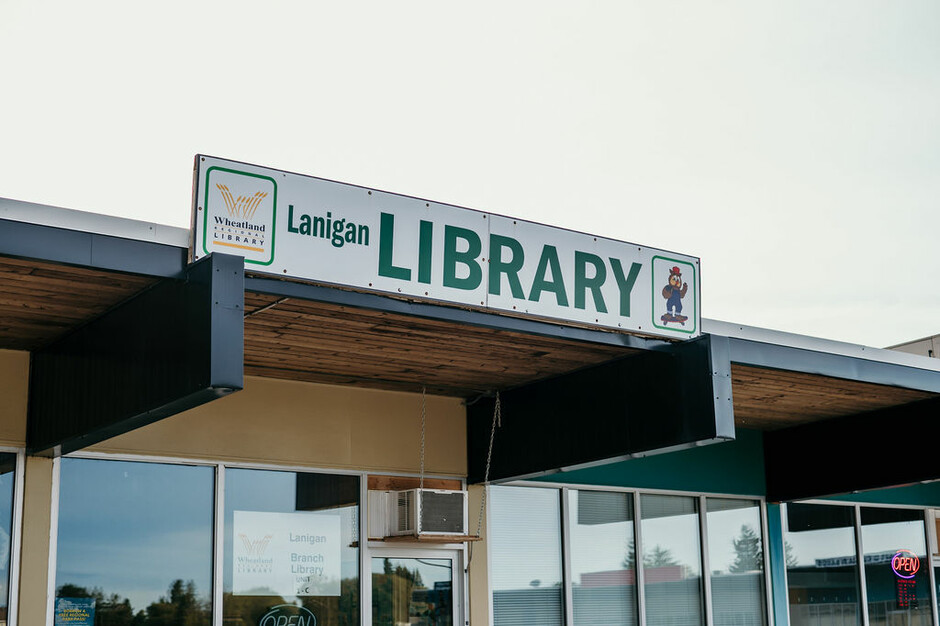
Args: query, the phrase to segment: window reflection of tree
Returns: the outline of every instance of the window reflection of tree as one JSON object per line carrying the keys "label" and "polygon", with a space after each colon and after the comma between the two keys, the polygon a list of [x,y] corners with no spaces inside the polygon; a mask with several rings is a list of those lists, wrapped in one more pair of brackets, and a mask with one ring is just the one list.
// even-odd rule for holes
{"label": "window reflection of tree", "polygon": [[90,590],[70,583],[63,584],[57,590],[56,597],[65,598],[93,598],[95,602],[95,626],[209,626],[211,622],[211,600],[199,596],[194,582],[177,579],[169,585],[167,594],[135,614],[129,600],[115,593],[109,594],[100,588],[95,587]]}

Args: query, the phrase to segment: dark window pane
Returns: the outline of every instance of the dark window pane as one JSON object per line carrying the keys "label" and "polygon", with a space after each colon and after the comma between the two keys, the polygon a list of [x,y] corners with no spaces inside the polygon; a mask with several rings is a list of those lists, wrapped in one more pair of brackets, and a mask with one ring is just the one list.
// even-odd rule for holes
{"label": "dark window pane", "polygon": [[648,626],[697,626],[704,625],[702,599],[700,534],[697,498],[681,496],[668,496],[643,494],[641,498],[641,559],[645,580],[646,618]]}
{"label": "dark window pane", "polygon": [[150,463],[63,458],[61,462],[56,581],[56,598],[94,598],[95,623],[122,626],[126,624],[181,624],[208,625],[211,621],[214,468]]}
{"label": "dark window pane", "polygon": [[862,539],[864,551],[866,582],[870,626],[893,626],[898,623],[907,626],[931,626],[932,614],[930,599],[929,562],[927,558],[924,511],[866,507],[861,509]]}
{"label": "dark window pane", "polygon": [[859,580],[856,553],[854,509],[848,506],[805,504],[787,504],[785,542],[785,555],[787,566],[790,620],[791,626],[844,626],[861,623]]}
{"label": "dark window pane", "polygon": [[291,623],[290,616],[297,614],[297,608],[277,609],[283,605],[299,605],[315,617],[317,626],[350,626],[359,624],[359,478],[355,476],[238,469],[227,469],[225,476],[225,518],[223,594],[224,623],[253,625],[273,611],[279,615],[271,623],[280,623],[280,617]]}
{"label": "dark window pane", "polygon": [[569,490],[568,495],[571,561],[573,615],[575,626],[635,626],[637,622],[636,577],[633,495],[628,493],[582,490]]}
{"label": "dark window pane", "polygon": [[6,623],[9,597],[9,589],[12,525],[12,518],[16,454],[8,453],[0,453],[0,623]]}

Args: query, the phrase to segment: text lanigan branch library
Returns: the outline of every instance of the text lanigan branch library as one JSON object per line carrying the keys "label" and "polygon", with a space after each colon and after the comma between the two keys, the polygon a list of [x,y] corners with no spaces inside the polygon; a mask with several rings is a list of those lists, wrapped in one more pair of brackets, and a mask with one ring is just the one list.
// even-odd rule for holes
{"label": "text lanigan branch library", "polygon": [[701,264],[694,257],[516,219],[206,156],[196,156],[191,230],[0,199],[0,624],[287,626],[852,626],[938,626],[940,464],[934,451],[940,398],[940,360],[701,319]]}

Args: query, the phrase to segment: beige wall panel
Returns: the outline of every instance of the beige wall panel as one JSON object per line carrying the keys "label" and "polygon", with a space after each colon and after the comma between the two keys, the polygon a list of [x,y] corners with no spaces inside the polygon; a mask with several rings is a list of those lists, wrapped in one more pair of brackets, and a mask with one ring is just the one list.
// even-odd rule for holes
{"label": "beige wall panel", "polygon": [[24,481],[23,517],[19,593],[19,623],[23,625],[41,625],[46,623],[46,600],[48,584],[49,549],[53,475],[53,462],[52,458],[36,457],[26,457]]}
{"label": "beige wall panel", "polygon": [[[372,471],[413,473],[419,471],[421,395],[252,377],[246,377],[245,389],[232,395],[104,442],[90,449],[107,452],[319,467],[330,467]],[[426,474],[466,476],[466,442],[465,409],[460,398],[427,396]]]}
{"label": "beige wall panel", "polygon": [[[490,602],[488,576],[488,569],[487,526],[485,516],[480,533],[482,540],[470,544],[471,556],[469,563],[469,588],[467,594],[469,605],[470,626],[485,626],[489,624],[490,614]],[[468,487],[469,533],[473,535],[477,534],[481,501],[484,487],[477,485],[473,485]]]}
{"label": "beige wall panel", "polygon": [[26,419],[28,388],[29,353],[24,351],[0,350],[0,445],[25,447]]}

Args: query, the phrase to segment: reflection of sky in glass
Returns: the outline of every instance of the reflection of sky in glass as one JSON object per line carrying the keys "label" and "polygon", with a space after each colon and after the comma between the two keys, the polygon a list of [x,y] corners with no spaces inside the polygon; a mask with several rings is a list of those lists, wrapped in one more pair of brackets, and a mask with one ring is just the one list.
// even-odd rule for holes
{"label": "reflection of sky in glass", "polygon": [[[809,530],[802,530],[795,531],[789,528],[789,516],[784,514],[785,532],[785,540],[796,563],[795,567],[815,566],[816,560],[843,557],[854,557],[856,553],[854,523],[850,521],[854,515],[852,507],[843,507],[850,517],[843,521],[844,526],[833,528],[816,528]],[[821,516],[826,516],[825,511],[836,505],[810,505],[800,504],[795,506],[804,507],[808,506],[817,507]]]}
{"label": "reflection of sky in glass", "polygon": [[734,548],[734,541],[742,537],[742,527],[747,526],[759,540],[761,536],[761,529],[759,508],[755,505],[749,507],[718,511],[709,510],[707,514],[707,521],[709,568],[711,572],[728,573],[730,567],[734,564],[737,554]]}
{"label": "reflection of sky in glass", "polygon": [[492,564],[491,571],[493,589],[497,590],[526,588],[533,586],[546,587],[560,585],[562,576],[560,510],[559,492],[554,489],[500,486],[490,488],[490,531]]}
{"label": "reflection of sky in glass", "polygon": [[[610,521],[606,523],[578,524],[579,491],[572,489],[569,493],[571,561],[572,578],[575,584],[580,583],[581,574],[625,569],[623,563],[632,547],[631,543],[634,538],[633,521]],[[632,499],[632,494],[625,493],[617,495]]]}
{"label": "reflection of sky in glass", "polygon": [[9,567],[11,540],[14,473],[16,455],[9,453],[0,453],[0,607],[7,607],[8,600]]}
{"label": "reflection of sky in glass", "polygon": [[697,576],[701,574],[699,538],[699,522],[697,513],[692,513],[649,518],[647,513],[655,503],[681,498],[688,500],[697,510],[697,501],[683,496],[665,496],[642,494],[641,499],[642,523],[642,548],[644,555],[650,555],[656,547],[668,549],[674,560],[687,567],[689,576]]}
{"label": "reflection of sky in glass", "polygon": [[390,565],[393,570],[398,567],[402,567],[411,572],[418,570],[424,587],[432,590],[436,582],[452,582],[451,567],[451,561],[447,559],[419,558],[387,558],[377,557],[372,559],[372,574],[384,574],[385,560],[388,560]]}
{"label": "reflection of sky in glass", "polygon": [[[232,567],[233,511],[279,512],[292,513],[297,512],[297,476],[296,472],[227,468],[225,474],[225,509],[224,542],[226,558],[223,563],[223,590],[230,594],[233,586]],[[358,549],[348,547],[358,540],[358,506],[345,506],[320,511],[321,514],[339,515],[343,549],[341,553],[341,574],[343,578],[358,578],[359,572]],[[337,480],[358,480],[351,476],[338,476]],[[297,598],[287,596],[285,600],[293,601]]]}
{"label": "reflection of sky in glass", "polygon": [[107,594],[115,593],[129,599],[135,613],[165,595],[174,579],[194,580],[198,595],[207,600],[211,592],[214,468],[150,463],[62,458],[61,462],[56,587],[69,583],[90,589],[97,586]]}

